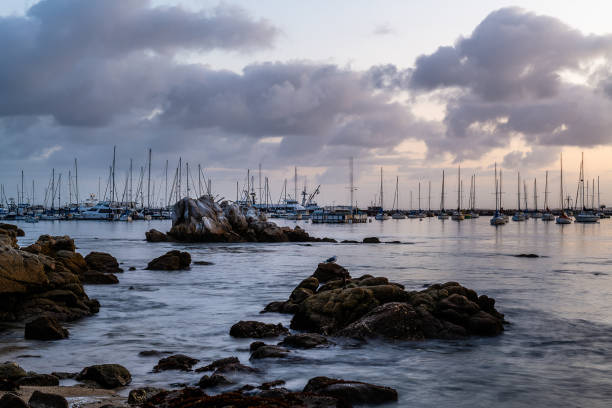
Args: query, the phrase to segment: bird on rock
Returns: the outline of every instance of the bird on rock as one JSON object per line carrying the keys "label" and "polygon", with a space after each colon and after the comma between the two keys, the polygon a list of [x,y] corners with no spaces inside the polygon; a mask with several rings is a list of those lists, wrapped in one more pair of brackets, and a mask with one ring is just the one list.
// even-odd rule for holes
{"label": "bird on rock", "polygon": [[324,262],[326,263],[332,263],[336,262],[337,258],[338,257],[334,255],[334,256],[331,257]]}

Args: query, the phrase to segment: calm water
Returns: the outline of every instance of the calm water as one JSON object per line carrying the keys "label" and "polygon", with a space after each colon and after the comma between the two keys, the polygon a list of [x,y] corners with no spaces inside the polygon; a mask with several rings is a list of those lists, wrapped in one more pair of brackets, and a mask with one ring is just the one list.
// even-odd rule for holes
{"label": "calm water", "polygon": [[[612,222],[607,219],[596,225],[559,225],[532,220],[491,228],[487,218],[457,222],[436,220],[391,220],[360,225],[324,226],[299,223],[316,236],[328,236],[341,240],[377,236],[386,241],[401,240],[402,244],[370,245],[332,244],[149,244],[143,240],[146,229],[169,230],[168,221],[123,223],[87,222],[44,222],[20,225],[27,233],[19,242],[25,246],[43,233],[71,235],[83,256],[93,250],[108,251],[118,258],[126,272],[119,275],[120,285],[86,287],[88,294],[103,304],[99,314],[68,325],[72,336],[67,340],[52,342],[24,341],[21,329],[0,334],[0,361],[15,360],[27,369],[39,372],[80,370],[88,364],[117,362],[126,366],[133,374],[133,386],[198,382],[198,373],[151,372],[159,357],[139,357],[138,351],[153,349],[184,353],[205,361],[233,355],[248,363],[248,340],[235,340],[228,335],[230,325],[240,320],[251,319],[289,324],[289,316],[258,313],[270,301],[286,299],[295,285],[314,271],[318,262],[332,255],[356,277],[366,273],[386,276],[415,290],[434,282],[456,281],[497,299],[497,307],[512,323],[501,337],[448,342],[438,341],[389,343],[375,342],[357,347],[345,341],[332,348],[292,352],[293,359],[253,362],[266,373],[250,379],[251,383],[284,378],[289,388],[300,389],[310,377],[321,375],[372,382],[397,388],[401,406],[429,407],[524,406],[604,407],[612,404]],[[188,272],[159,272],[143,270],[149,260],[171,249],[189,250],[193,260],[215,262],[209,266],[194,265]],[[512,257],[520,253],[537,253],[541,258],[529,259]]]}

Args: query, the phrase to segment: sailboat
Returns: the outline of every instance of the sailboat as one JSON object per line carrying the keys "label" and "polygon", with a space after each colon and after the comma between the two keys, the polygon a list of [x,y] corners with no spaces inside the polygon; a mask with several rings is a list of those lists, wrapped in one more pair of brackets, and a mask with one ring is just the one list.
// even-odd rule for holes
{"label": "sailboat", "polygon": [[438,216],[438,219],[445,220],[449,218],[449,216],[446,212],[444,207],[445,187],[445,178],[444,169],[443,171],[442,186],[441,193],[440,212]]}
{"label": "sailboat", "polygon": [[394,197],[394,202],[393,207],[394,211],[392,215],[392,219],[405,219],[406,217],[404,213],[400,211],[399,210],[399,194],[398,183],[399,179],[397,175],[396,178],[396,185]]}
{"label": "sailboat", "polygon": [[537,201],[537,179],[534,178],[534,210],[532,214],[531,215],[532,218],[541,219],[543,215],[542,214],[539,210],[538,212]]}
{"label": "sailboat", "polygon": [[551,212],[548,205],[548,171],[546,171],[545,188],[544,204],[545,210],[544,214],[542,216],[542,221],[554,221],[555,217],[554,216]]}
{"label": "sailboat", "polygon": [[460,170],[460,166],[458,166],[458,189],[457,206],[457,210],[452,213],[451,219],[455,221],[461,221],[465,219],[465,217],[460,208],[461,204],[461,185]]}
{"label": "sailboat", "polygon": [[580,223],[594,223],[598,222],[599,218],[592,210],[587,210],[588,196],[588,192],[586,198],[586,203],[585,200],[585,194],[584,165],[583,153],[580,168],[579,191],[579,198],[582,205],[582,209],[576,217],[575,220]]}
{"label": "sailboat", "polygon": [[518,201],[518,207],[517,212],[513,215],[512,220],[515,221],[525,221],[525,215],[521,210],[521,205],[520,200],[521,202],[520,181],[520,172],[518,172],[517,175],[517,190],[518,198],[517,203]]}
{"label": "sailboat", "polygon": [[572,223],[572,219],[566,213],[564,208],[563,189],[563,172],[562,159],[562,155],[561,153],[560,160],[560,188],[561,210],[561,214],[556,219],[556,223],[559,224],[570,224]]}
{"label": "sailboat", "polygon": [[381,166],[380,173],[380,209],[379,213],[376,214],[375,219],[381,221],[388,220],[389,216],[384,212],[383,202],[384,204],[383,197],[383,169]]}
{"label": "sailboat", "polygon": [[417,215],[418,218],[425,218],[426,216],[425,212],[421,209],[421,184],[419,181],[418,186],[418,207],[419,207]]}
{"label": "sailboat", "polygon": [[433,217],[434,215],[433,211],[431,209],[431,180],[429,180],[428,183],[428,212],[427,210],[426,215],[429,219],[429,217]]}
{"label": "sailboat", "polygon": [[471,210],[470,215],[472,219],[479,218],[480,214],[476,211],[475,207],[476,195],[476,186],[475,175],[476,174],[472,175],[471,190],[471,200],[470,198],[471,206]]}
{"label": "sailboat", "polygon": [[597,178],[597,182],[598,208],[598,215],[600,219],[610,218],[610,215],[607,214],[603,211],[600,200],[600,190],[599,175]]}
{"label": "sailboat", "polygon": [[495,212],[493,216],[490,220],[490,224],[495,226],[502,225],[506,224],[507,220],[500,212],[499,209],[500,205],[498,191],[498,187],[497,168],[495,162]]}

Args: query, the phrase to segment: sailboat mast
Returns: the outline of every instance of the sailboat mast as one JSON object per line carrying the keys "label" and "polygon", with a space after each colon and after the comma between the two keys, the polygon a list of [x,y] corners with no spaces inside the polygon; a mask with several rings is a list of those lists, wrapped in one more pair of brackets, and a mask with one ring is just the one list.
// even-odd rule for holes
{"label": "sailboat mast", "polygon": [[114,146],[113,149],[113,153],[112,172],[112,188],[111,199],[111,203],[115,201],[115,185],[116,187],[115,180],[115,173],[116,153],[116,146]]}
{"label": "sailboat mast", "polygon": [[548,171],[546,171],[545,184],[545,198],[544,205],[547,211],[548,211]]}
{"label": "sailboat mast", "polygon": [[381,166],[380,173],[380,205],[382,211],[383,209],[384,202],[383,199],[383,169]]}
{"label": "sailboat mast", "polygon": [[599,211],[601,207],[600,198],[600,186],[599,175],[597,178],[597,187],[598,205],[598,211]]}
{"label": "sailboat mast", "polygon": [[460,168],[460,164],[458,167],[458,189],[457,206],[457,211],[460,211],[460,207],[461,203],[460,204],[461,198],[461,185]]}
{"label": "sailboat mast", "polygon": [[518,210],[520,213],[520,202],[521,198],[520,185],[520,172],[518,172],[517,175],[517,182],[518,206]]}
{"label": "sailboat mast", "polygon": [[52,170],[52,181],[51,194],[52,198],[51,209],[52,211],[54,209],[54,205],[55,189],[55,178],[54,167]]}
{"label": "sailboat mast", "polygon": [[440,208],[443,212],[444,210],[444,206],[445,184],[445,171],[443,170],[442,186],[441,190],[441,201]]}
{"label": "sailboat mast", "polygon": [[428,211],[431,212],[431,180],[429,180],[428,183]]}
{"label": "sailboat mast", "polygon": [[561,208],[562,214],[564,210],[563,195],[563,173],[562,156],[562,152],[560,155],[560,194],[561,204]]}
{"label": "sailboat mast", "polygon": [[419,181],[418,186],[418,201],[419,213],[421,210],[421,184]]}
{"label": "sailboat mast", "polygon": [[495,186],[495,206],[496,212],[498,209],[498,185],[497,170],[496,161],[495,164],[494,182]]}
{"label": "sailboat mast", "polygon": [[147,208],[151,208],[151,195],[150,191],[151,183],[151,166],[152,150],[150,147],[148,150],[148,170],[147,191]]}
{"label": "sailboat mast", "polygon": [[538,212],[537,211],[537,179],[534,178],[534,211]]}
{"label": "sailboat mast", "polygon": [[77,160],[76,157],[74,162],[75,170],[75,192],[77,208],[78,210],[79,204],[79,197],[78,178],[78,169]]}

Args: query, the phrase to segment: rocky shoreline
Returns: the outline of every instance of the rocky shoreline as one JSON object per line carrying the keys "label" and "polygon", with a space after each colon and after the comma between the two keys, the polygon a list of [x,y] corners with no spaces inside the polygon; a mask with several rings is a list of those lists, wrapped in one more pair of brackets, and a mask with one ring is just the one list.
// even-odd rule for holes
{"label": "rocky shoreline", "polygon": [[[429,339],[457,339],[472,336],[494,336],[503,334],[505,319],[495,308],[495,300],[454,282],[431,285],[421,291],[410,291],[382,276],[365,275],[355,278],[342,266],[332,261],[319,264],[313,274],[300,282],[286,300],[269,303],[261,313],[280,313],[293,315],[290,326],[247,320],[239,321],[229,328],[229,336],[241,339],[253,339],[249,347],[249,363],[242,363],[235,355],[208,362],[183,354],[167,354],[153,350],[141,350],[141,355],[162,357],[151,369],[152,373],[175,370],[194,374],[187,384],[168,384],[168,389],[147,387],[131,389],[127,398],[117,396],[129,389],[132,377],[128,369],[118,364],[103,364],[86,367],[77,373],[38,373],[25,371],[15,363],[0,363],[0,407],[63,408],[69,406],[66,397],[79,396],[79,388],[86,395],[98,395],[92,403],[84,406],[113,408],[131,406],[148,408],[219,407],[350,407],[354,405],[373,405],[398,401],[397,391],[384,385],[322,376],[310,378],[302,389],[287,388],[284,379],[261,382],[264,367],[256,362],[264,360],[273,364],[282,364],[300,356],[301,350],[340,347],[344,337],[365,342],[374,338],[385,341],[421,341]],[[83,283],[105,283],[102,278],[122,272],[116,259],[109,254],[94,251],[84,257],[77,252],[72,238],[43,235],[32,245],[22,248],[17,245],[17,236],[23,235],[17,227],[0,224],[0,295],[12,301],[0,308],[0,320],[25,322],[25,338],[56,340],[70,336],[60,323],[96,314],[100,304],[86,295]],[[149,262],[147,269],[172,271],[190,268],[191,257],[187,252],[171,251]],[[64,387],[58,385],[66,378],[78,381],[80,386]]]}

